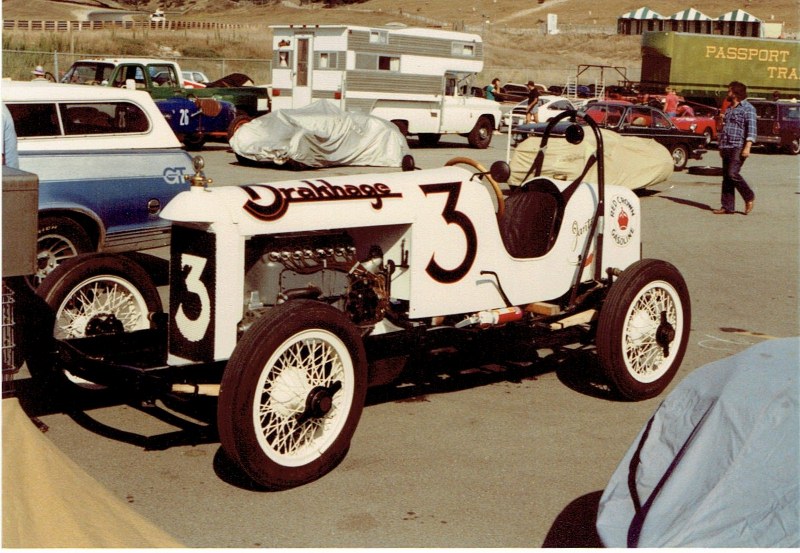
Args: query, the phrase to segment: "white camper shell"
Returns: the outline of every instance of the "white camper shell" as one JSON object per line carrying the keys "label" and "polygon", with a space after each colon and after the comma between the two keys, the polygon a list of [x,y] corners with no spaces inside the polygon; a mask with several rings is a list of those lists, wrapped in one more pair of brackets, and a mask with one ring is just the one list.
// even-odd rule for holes
{"label": "white camper shell", "polygon": [[369,114],[394,122],[404,134],[417,135],[423,144],[435,144],[443,134],[459,134],[468,136],[470,145],[477,148],[488,148],[494,130],[500,126],[501,112],[498,102],[472,96],[474,76],[483,69],[483,43],[480,35],[435,29],[392,27],[375,28],[346,25],[307,26],[273,25],[272,110],[303,107],[320,99],[334,100],[344,110]]}

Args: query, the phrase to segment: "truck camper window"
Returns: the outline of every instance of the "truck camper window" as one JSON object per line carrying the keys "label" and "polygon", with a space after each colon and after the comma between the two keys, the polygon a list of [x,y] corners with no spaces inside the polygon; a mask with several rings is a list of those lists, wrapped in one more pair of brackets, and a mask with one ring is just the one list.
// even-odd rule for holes
{"label": "truck camper window", "polygon": [[8,103],[7,105],[14,121],[15,128],[18,138],[22,139],[28,137],[37,137],[60,136],[61,134],[55,103],[19,103],[21,104]]}
{"label": "truck camper window", "polygon": [[391,71],[400,72],[400,58],[397,56],[389,56],[361,53],[356,53],[356,69],[371,70]]}
{"label": "truck camper window", "polygon": [[318,56],[317,65],[317,69],[336,69],[338,62],[337,52],[320,52]]}
{"label": "truck camper window", "polygon": [[475,58],[475,45],[472,43],[457,42],[453,42],[451,49],[452,55],[457,56],[464,57],[468,57]]}
{"label": "truck camper window", "polygon": [[388,44],[388,32],[384,31],[376,30],[371,30],[369,37],[369,42],[373,44]]}

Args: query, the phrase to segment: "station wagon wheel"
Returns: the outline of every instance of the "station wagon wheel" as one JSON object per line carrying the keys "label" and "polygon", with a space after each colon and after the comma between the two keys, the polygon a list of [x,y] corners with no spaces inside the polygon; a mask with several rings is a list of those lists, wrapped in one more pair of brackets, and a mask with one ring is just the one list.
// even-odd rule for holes
{"label": "station wagon wheel", "polygon": [[449,160],[445,163],[445,166],[453,166],[459,164],[464,164],[472,167],[482,174],[482,178],[484,175],[491,186],[497,200],[497,209],[496,211],[498,219],[503,217],[505,209],[505,198],[501,188],[497,182],[489,173],[483,165],[477,161],[466,157],[456,157]]}
{"label": "station wagon wheel", "polygon": [[632,264],[612,285],[599,315],[596,344],[598,355],[603,369],[618,391],[627,399],[636,400],[648,399],[661,393],[673,378],[683,358],[688,340],[691,320],[690,298],[684,279],[675,267],[665,261],[645,259]]}
{"label": "station wagon wheel", "polygon": [[795,155],[800,154],[800,137],[794,137],[789,143],[786,147],[786,151],[790,154]]}
{"label": "station wagon wheel", "polygon": [[45,217],[39,220],[37,238],[37,270],[28,280],[34,287],[39,286],[46,276],[52,272],[60,263],[77,255],[93,251],[91,240],[85,230],[77,223],[67,217]]}
{"label": "station wagon wheel", "polygon": [[671,151],[671,155],[673,159],[674,167],[674,171],[679,171],[683,170],[686,166],[689,158],[689,153],[688,148],[684,145],[680,144],[673,147]]}
{"label": "station wagon wheel", "polygon": [[[39,287],[36,292],[53,312],[52,338],[65,340],[131,332],[152,327],[150,314],[162,311],[161,300],[157,288],[148,274],[138,264],[123,256],[110,254],[93,254],[73,258],[59,265]],[[29,363],[32,374],[48,379],[53,376],[54,361],[50,359],[44,347]],[[101,386],[63,371],[63,377],[82,388],[98,390]]]}
{"label": "station wagon wheel", "polygon": [[367,386],[366,357],[359,331],[343,313],[326,304],[308,300],[293,300],[275,307],[252,325],[237,345],[224,371],[219,399],[217,419],[221,443],[226,455],[257,484],[270,489],[285,489],[301,485],[319,478],[331,470],[345,457],[362,412]]}

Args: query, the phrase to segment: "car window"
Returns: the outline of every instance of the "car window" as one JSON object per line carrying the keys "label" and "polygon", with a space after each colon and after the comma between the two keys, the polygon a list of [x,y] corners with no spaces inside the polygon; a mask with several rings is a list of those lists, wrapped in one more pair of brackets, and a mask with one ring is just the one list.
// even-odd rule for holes
{"label": "car window", "polygon": [[146,84],[144,72],[142,66],[127,65],[129,66],[122,66],[116,76],[111,86],[122,87],[126,86],[126,81],[130,79],[135,82],[135,88],[140,89],[146,88]]}
{"label": "car window", "polygon": [[154,84],[158,86],[175,87],[179,86],[179,81],[175,70],[172,65],[164,64],[154,64],[148,66],[148,70]]}
{"label": "car window", "polygon": [[783,117],[786,119],[796,120],[800,120],[800,106],[783,106],[784,110],[783,111]]}
{"label": "car window", "polygon": [[652,118],[651,126],[658,128],[671,128],[671,123],[664,114],[657,112],[653,111],[651,114]]}
{"label": "car window", "polygon": [[60,136],[61,132],[55,103],[29,103],[24,104],[6,103],[12,117],[18,138],[33,137],[56,136]]}
{"label": "car window", "polygon": [[[120,101],[121,102],[97,102],[93,103],[79,102],[47,103],[29,103],[7,104],[12,115],[19,138],[36,137],[53,137],[98,134],[121,134],[146,132],[150,126],[149,119],[140,107],[132,103]],[[63,134],[59,121],[63,123]]]}
{"label": "car window", "polygon": [[615,127],[619,125],[622,119],[624,111],[624,108],[620,106],[609,106],[607,116],[607,125],[611,127]]}
{"label": "car window", "polygon": [[632,107],[628,115],[628,124],[635,127],[649,127],[652,119],[650,110],[643,107]]}

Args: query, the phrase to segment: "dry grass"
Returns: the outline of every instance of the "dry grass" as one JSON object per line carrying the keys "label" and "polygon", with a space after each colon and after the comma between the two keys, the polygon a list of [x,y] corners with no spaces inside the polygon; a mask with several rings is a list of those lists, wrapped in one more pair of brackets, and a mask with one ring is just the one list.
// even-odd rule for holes
{"label": "dry grass", "polygon": [[[487,81],[496,75],[503,81],[520,82],[529,78],[548,84],[562,84],[567,75],[574,75],[578,64],[610,65],[624,67],[629,78],[637,80],[640,63],[640,37],[609,35],[566,35],[545,36],[539,30],[548,13],[556,13],[560,25],[590,25],[613,26],[621,13],[646,5],[664,15],[670,15],[692,5],[688,0],[607,0],[599,4],[580,0],[546,0],[541,4],[533,0],[375,0],[333,9],[324,9],[319,6],[299,8],[287,6],[288,2],[256,6],[245,0],[189,0],[181,9],[188,8],[180,18],[249,24],[252,29],[233,32],[107,32],[73,33],[66,37],[40,37],[45,33],[3,33],[3,49],[37,49],[125,55],[158,55],[164,51],[176,50],[183,56],[217,58],[264,58],[269,56],[271,40],[268,24],[350,24],[381,25],[395,20],[412,26],[441,22],[453,25],[481,25],[486,31],[482,33],[486,46],[486,69],[480,78]],[[705,0],[701,10],[712,18],[739,7],[767,21],[783,21],[788,32],[797,32],[800,15],[796,0],[775,0],[757,4],[751,0],[733,3],[728,0]],[[40,19],[44,13],[48,19],[80,19],[87,10],[100,9],[96,3],[65,3],[48,0],[3,0],[3,18]],[[168,11],[184,0],[151,1],[151,9],[158,5],[166,6]],[[8,76],[4,63],[3,74]]]}

